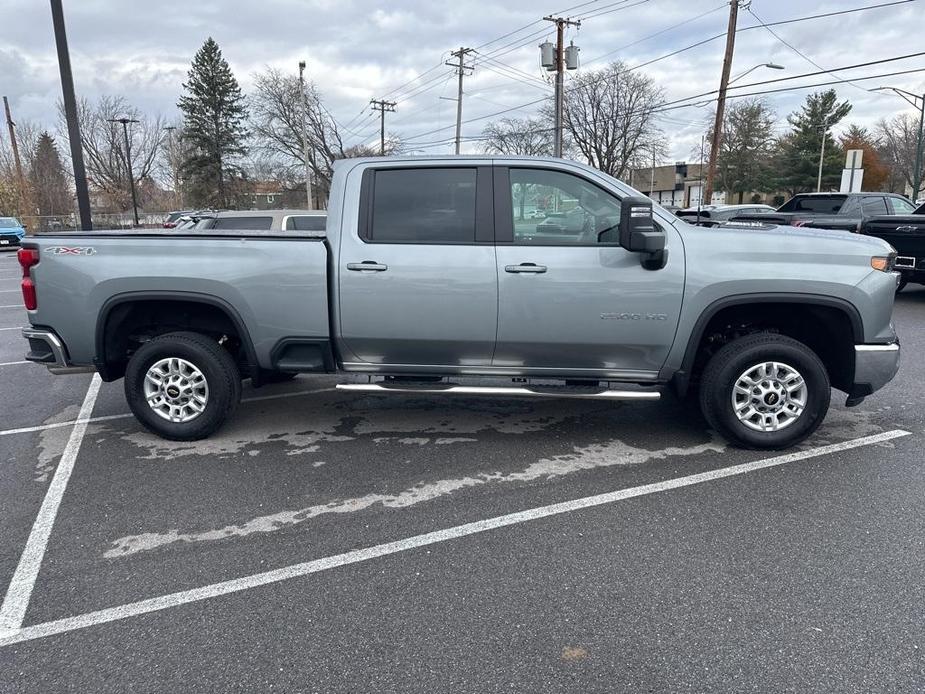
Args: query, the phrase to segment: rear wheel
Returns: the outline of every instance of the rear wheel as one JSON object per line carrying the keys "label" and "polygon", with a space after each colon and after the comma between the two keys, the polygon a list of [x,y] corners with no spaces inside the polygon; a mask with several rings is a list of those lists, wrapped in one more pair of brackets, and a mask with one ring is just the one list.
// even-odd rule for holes
{"label": "rear wheel", "polygon": [[143,344],[128,361],[124,381],[126,399],[134,415],[145,428],[166,439],[188,441],[205,438],[219,428],[235,409],[241,397],[240,376],[234,357],[214,340],[202,334],[190,332],[175,332],[156,337]]}
{"label": "rear wheel", "polygon": [[709,424],[725,438],[743,447],[776,449],[789,447],[803,440],[815,431],[824,419],[830,403],[831,387],[826,369],[815,353],[802,343],[788,337],[769,333],[758,333],[733,340],[717,352],[708,363],[701,378],[700,397],[701,409]]}
{"label": "rear wheel", "polygon": [[901,292],[907,285],[908,284],[908,280],[904,278],[901,278],[898,283],[896,288],[896,292],[897,294]]}

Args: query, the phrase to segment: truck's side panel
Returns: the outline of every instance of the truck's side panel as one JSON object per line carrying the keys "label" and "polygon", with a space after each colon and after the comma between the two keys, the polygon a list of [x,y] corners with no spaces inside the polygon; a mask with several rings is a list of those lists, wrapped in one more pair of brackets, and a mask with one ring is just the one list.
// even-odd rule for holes
{"label": "truck's side panel", "polygon": [[[861,321],[860,333],[854,337],[858,343],[885,343],[896,339],[889,319],[895,281],[894,275],[870,269],[871,255],[890,253],[890,249],[885,242],[879,250],[867,238],[846,232],[789,227],[752,231],[751,236],[743,240],[744,230],[732,228],[708,228],[689,226],[683,230],[688,266],[683,310],[676,340],[662,373],[664,379],[680,368],[691,339],[696,340],[695,327],[703,314],[718,301],[733,298],[742,304],[751,294],[759,304],[770,295],[783,302],[790,298],[794,304],[813,304],[813,296],[831,300],[830,304],[842,304],[853,307],[852,313]],[[833,241],[828,245],[819,240]]]}
{"label": "truck's side panel", "polygon": [[[234,308],[246,328],[260,367],[271,368],[271,351],[281,339],[294,336],[321,341],[330,338],[326,278],[327,250],[321,239],[225,238],[147,238],[139,235],[128,241],[117,234],[83,234],[78,237],[45,236],[29,238],[29,244],[40,248],[40,263],[32,269],[38,292],[38,309],[29,312],[31,324],[52,326],[67,346],[74,364],[91,364],[95,358],[97,322],[87,318],[100,316],[104,306],[124,295],[138,298],[140,289],[164,300],[172,294],[179,298],[211,297]],[[79,254],[55,249],[79,247]]]}

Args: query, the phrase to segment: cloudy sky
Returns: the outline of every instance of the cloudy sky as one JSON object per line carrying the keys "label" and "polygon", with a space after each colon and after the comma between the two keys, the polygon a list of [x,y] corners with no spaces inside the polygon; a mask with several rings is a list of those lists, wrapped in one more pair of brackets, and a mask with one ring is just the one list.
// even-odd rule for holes
{"label": "cloudy sky", "polygon": [[[720,0],[601,0],[585,2],[454,0],[394,0],[388,4],[355,0],[79,0],[64,0],[76,90],[82,96],[120,95],[147,112],[176,117],[175,104],[193,54],[207,36],[216,38],[246,93],[256,72],[269,65],[296,73],[299,60],[307,59],[310,73],[350,143],[377,141],[378,119],[367,107],[371,97],[398,101],[396,112],[388,115],[388,129],[401,135],[411,149],[433,153],[451,152],[456,103],[441,97],[455,97],[455,77],[444,63],[459,46],[478,47],[475,73],[466,79],[463,136],[478,137],[491,114],[510,108],[509,117],[530,116],[538,106],[522,106],[552,93],[547,74],[538,67],[538,44],[552,34],[543,14],[558,13],[584,18],[580,30],[571,29],[566,38],[581,47],[582,70],[589,71],[617,58],[634,67],[726,31],[729,7]],[[786,67],[786,71],[756,69],[738,84],[826,70],[837,72],[762,87],[766,89],[849,78],[855,83],[837,85],[838,92],[855,106],[847,121],[866,125],[910,107],[894,95],[866,92],[866,88],[892,84],[919,93],[925,91],[925,56],[848,71],[837,68],[925,50],[921,40],[925,4],[919,0],[839,16],[774,26],[777,37],[761,27],[738,33],[732,76],[767,61]],[[55,103],[60,97],[60,85],[48,2],[0,0],[0,93],[8,95],[16,117],[55,126]],[[724,40],[717,39],[639,69],[662,87],[671,101],[717,88]],[[740,11],[739,28],[884,3],[890,0],[753,0],[750,11]],[[701,105],[665,112],[660,123],[670,139],[673,159],[688,159],[697,147],[711,106]],[[766,96],[781,120],[799,106],[809,89]],[[920,72],[861,81],[862,77],[916,69]],[[480,144],[473,139],[465,147],[475,152]]]}

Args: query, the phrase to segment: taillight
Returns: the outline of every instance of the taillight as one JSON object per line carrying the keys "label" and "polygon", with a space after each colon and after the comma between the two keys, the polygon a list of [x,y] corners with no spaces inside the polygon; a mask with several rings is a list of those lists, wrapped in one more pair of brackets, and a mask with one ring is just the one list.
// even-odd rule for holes
{"label": "taillight", "polygon": [[27,310],[35,310],[37,306],[36,288],[30,273],[31,268],[39,263],[39,253],[38,249],[26,248],[21,248],[18,252],[17,257],[23,271],[23,277],[21,285],[24,303]]}

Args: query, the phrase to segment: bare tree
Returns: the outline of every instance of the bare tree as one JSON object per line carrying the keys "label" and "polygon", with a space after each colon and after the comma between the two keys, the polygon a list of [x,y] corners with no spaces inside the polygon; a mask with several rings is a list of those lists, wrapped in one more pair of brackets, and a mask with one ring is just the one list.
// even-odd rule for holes
{"label": "bare tree", "polygon": [[549,124],[538,118],[528,118],[522,119],[504,118],[498,121],[491,122],[484,128],[485,148],[487,152],[505,155],[548,156],[552,154],[553,148],[553,131]]}
{"label": "bare tree", "polygon": [[[663,101],[663,93],[651,78],[628,70],[622,62],[615,62],[603,69],[578,74],[566,90],[564,116],[568,150],[584,159],[591,165],[617,178],[624,178],[632,165],[663,151],[663,135],[655,123],[656,110]],[[552,108],[548,105],[543,112],[548,121],[552,121]]]}
{"label": "bare tree", "polygon": [[[880,119],[875,126],[875,136],[881,147],[882,160],[890,170],[889,185],[891,190],[898,188],[901,193],[912,186],[914,181],[918,127],[918,117],[904,112],[889,119]],[[924,166],[919,179],[925,171]]]}
{"label": "bare tree", "polygon": [[[261,170],[270,164],[276,168],[274,179],[305,182],[305,159],[302,129],[302,117],[305,112],[309,163],[313,180],[313,190],[318,202],[324,202],[329,190],[334,161],[345,158],[379,155],[379,148],[362,144],[346,147],[336,122],[323,103],[321,94],[312,82],[306,82],[304,100],[298,78],[269,67],[254,75],[254,89],[249,100],[251,119],[250,126],[256,148],[260,150]],[[401,152],[403,146],[399,137],[389,133],[386,140],[386,155]]]}
{"label": "bare tree", "polygon": [[[128,125],[133,177],[137,184],[153,175],[157,163],[161,145],[164,138],[163,119],[159,116],[148,116],[119,96],[102,96],[94,103],[82,98],[78,103],[78,121],[80,125],[86,172],[89,184],[106,199],[109,205],[120,210],[127,209],[130,204],[128,165],[122,126],[116,119],[127,118],[139,121]],[[63,108],[59,102],[59,137],[67,142],[67,131]],[[64,152],[69,151],[69,147],[61,147]]]}
{"label": "bare tree", "polygon": [[305,159],[302,132],[303,109],[306,117],[309,164],[317,191],[325,196],[330,184],[333,162],[345,156],[343,141],[334,120],[322,104],[320,95],[313,83],[306,83],[306,95],[303,101],[299,80],[295,75],[287,75],[274,68],[268,68],[254,76],[254,91],[250,98],[251,128],[258,150],[281,168],[280,177],[304,181]]}
{"label": "bare tree", "polygon": [[0,215],[29,215],[35,213],[31,200],[31,175],[36,147],[42,129],[35,122],[17,119],[15,129],[25,185],[25,210],[21,206],[22,201],[19,195],[19,182],[11,144],[8,140],[6,122],[0,129]]}

